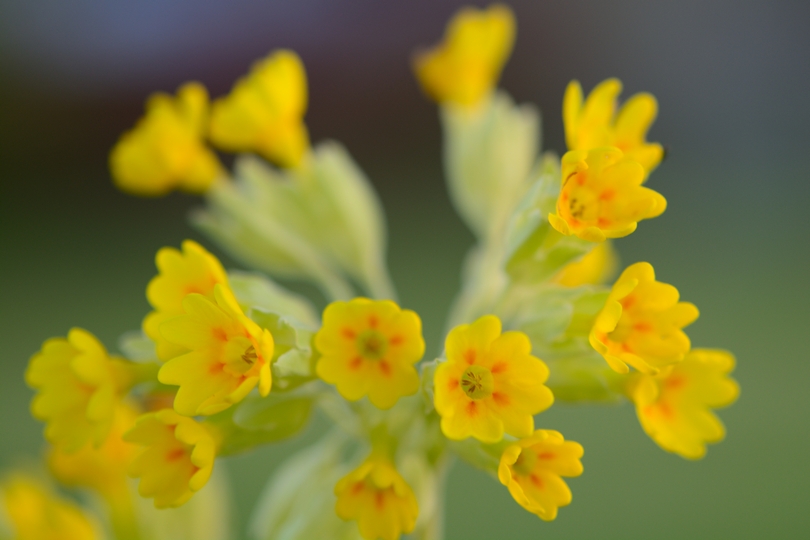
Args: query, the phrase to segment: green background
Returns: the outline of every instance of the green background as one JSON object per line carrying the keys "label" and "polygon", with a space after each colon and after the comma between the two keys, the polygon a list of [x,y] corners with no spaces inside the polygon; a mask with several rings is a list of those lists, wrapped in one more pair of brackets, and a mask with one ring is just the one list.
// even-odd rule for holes
{"label": "green background", "polygon": [[[538,427],[556,429],[585,446],[585,475],[570,481],[575,502],[548,524],[523,511],[497,482],[459,462],[452,470],[447,491],[447,539],[536,538],[795,538],[810,534],[810,513],[806,511],[810,483],[808,390],[810,226],[808,67],[808,7],[799,2],[728,2],[514,2],[519,38],[501,84],[521,101],[535,101],[543,110],[544,147],[563,151],[560,105],[566,82],[577,77],[587,90],[607,76],[621,77],[629,94],[644,89],[657,95],[662,110],[649,138],[668,145],[668,157],[648,183],[668,198],[667,212],[616,244],[625,264],[644,260],[653,263],[660,280],[674,284],[702,313],[688,332],[695,346],[728,348],[737,355],[741,398],[721,414],[729,435],[701,461],[690,462],[660,450],[640,429],[631,406],[556,406],[536,419]],[[459,284],[459,265],[473,238],[453,212],[442,184],[439,129],[435,107],[421,96],[406,62],[415,48],[435,43],[458,2],[412,2],[142,2],[5,2],[0,5],[0,289],[0,460],[3,469],[36,456],[42,449],[41,426],[27,415],[31,393],[21,379],[28,359],[44,340],[78,326],[89,329],[113,349],[120,334],[139,325],[148,308],[144,294],[157,248],[192,237],[210,245],[187,225],[185,215],[201,201],[181,193],[150,201],[128,197],[111,188],[105,156],[119,133],[133,124],[151,90],[172,90],[189,78],[201,79],[218,96],[258,57],[280,45],[301,52],[310,77],[311,103],[307,119],[314,140],[340,139],[371,177],[388,212],[391,269],[403,304],[422,315],[429,352],[439,347],[445,312]],[[264,482],[280,459],[302,445],[301,439],[228,460],[237,520],[243,524]]]}

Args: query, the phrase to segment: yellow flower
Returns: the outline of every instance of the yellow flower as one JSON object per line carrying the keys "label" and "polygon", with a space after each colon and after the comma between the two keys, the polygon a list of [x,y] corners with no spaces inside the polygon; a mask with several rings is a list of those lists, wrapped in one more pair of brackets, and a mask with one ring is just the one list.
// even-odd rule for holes
{"label": "yellow flower", "polygon": [[654,376],[635,374],[628,383],[629,394],[636,406],[637,415],[644,430],[661,448],[690,459],[699,459],[705,455],[707,443],[721,442],[725,435],[724,426],[710,409],[727,406],[735,401],[739,393],[739,385],[727,375],[734,369],[734,356],[723,350],[694,349],[682,361]]}
{"label": "yellow flower", "polygon": [[73,502],[58,497],[34,479],[19,473],[14,473],[0,484],[0,493],[5,511],[10,523],[15,540],[93,540],[99,538],[94,524],[85,512]]}
{"label": "yellow flower", "polygon": [[649,263],[643,262],[628,266],[615,283],[603,309],[597,317],[589,336],[590,343],[605,359],[612,369],[619,373],[628,373],[629,365],[644,373],[653,374],[668,365],[681,361],[690,348],[690,340],[681,329],[697,319],[699,312],[693,304],[679,301],[679,292],[674,286],[656,281],[653,267]]}
{"label": "yellow flower", "polygon": [[418,55],[414,62],[415,73],[424,91],[439,103],[452,103],[467,107],[478,105],[492,90],[496,84],[502,69],[512,50],[515,33],[515,21],[511,8],[497,3],[484,10],[466,6],[456,14],[448,25],[443,43],[431,50]]}
{"label": "yellow flower", "polygon": [[308,135],[303,119],[307,104],[307,83],[303,63],[293,51],[279,50],[252,66],[250,74],[237,82],[229,95],[214,102],[211,116],[210,136],[213,143],[224,150],[239,152],[255,151],[274,163],[284,167],[292,167],[298,164],[309,149]]}
{"label": "yellow flower", "polygon": [[509,446],[504,450],[499,464],[498,475],[500,482],[508,488],[511,495],[522,507],[548,522],[556,518],[558,508],[570,504],[572,498],[571,491],[561,477],[575,477],[582,474],[583,468],[580,459],[583,454],[583,447],[576,442],[566,441],[559,432],[548,430],[537,430],[529,437]]}
{"label": "yellow flower", "polygon": [[228,285],[227,276],[219,260],[197,243],[191,240],[184,240],[181,251],[169,246],[159,250],[156,256],[156,263],[159,273],[149,283],[146,290],[147,299],[154,309],[143,321],[143,328],[146,335],[155,341],[158,357],[163,360],[168,360],[184,353],[186,349],[173,344],[164,339],[160,333],[160,325],[168,319],[184,313],[182,302],[186,295],[197,292],[213,300],[213,288],[218,283]]}
{"label": "yellow flower", "polygon": [[372,455],[367,461],[339,481],[334,488],[337,496],[336,513],[343,520],[357,520],[360,533],[366,540],[396,540],[403,534],[407,534],[413,531],[418,514],[418,505],[412,489],[399,474],[389,460],[379,456]]}
{"label": "yellow flower", "polygon": [[170,408],[140,416],[134,427],[124,436],[124,440],[144,446],[129,467],[129,475],[140,479],[138,492],[145,498],[153,498],[156,508],[176,507],[185,503],[198,491],[205,486],[211,475],[219,443],[218,435],[209,424],[199,423],[192,419],[179,415]]}
{"label": "yellow flower", "polygon": [[496,317],[488,314],[471,324],[458,326],[449,333],[445,344],[447,360],[437,367],[434,378],[435,406],[442,418],[441,429],[449,439],[460,440],[472,436],[487,444],[501,440],[505,432],[516,437],[528,437],[534,430],[533,416],[551,406],[554,397],[544,384],[550,371],[541,360],[531,355],[531,344],[525,333],[514,331],[501,333],[501,321]]}
{"label": "yellow flower", "polygon": [[622,89],[622,84],[618,79],[612,78],[604,81],[595,87],[584,102],[582,89],[578,81],[571,81],[566,90],[563,103],[563,117],[568,150],[589,150],[606,146],[618,147],[628,158],[641,164],[647,175],[659,164],[664,154],[661,144],[646,142],[646,134],[657,114],[658,105],[655,97],[648,93],[637,93],[624,103],[617,115],[616,111],[617,99]]}
{"label": "yellow flower", "polygon": [[186,349],[187,353],[167,361],[157,373],[160,383],[180,386],[173,403],[176,412],[187,416],[215,414],[242,400],[257,385],[262,396],[266,396],[271,390],[270,362],[273,355],[274,341],[269,331],[261,328],[244,314],[227,286],[220,283],[214,286],[214,301],[198,293],[187,294],[182,303],[185,314],[167,320],[161,324],[160,331],[164,339]]}
{"label": "yellow flower", "polygon": [[610,241],[606,241],[596,245],[580,259],[566,264],[553,279],[554,282],[567,287],[576,287],[584,285],[597,285],[603,283],[614,274],[618,261],[618,257]]}
{"label": "yellow flower", "polygon": [[421,320],[415,312],[402,309],[391,300],[375,301],[364,298],[356,298],[348,302],[337,301],[332,303],[324,310],[322,327],[315,336],[315,344],[321,355],[316,366],[317,375],[328,383],[336,385],[339,392],[346,400],[357,401],[367,394],[372,404],[381,409],[387,409],[393,406],[399,398],[416,393],[419,386],[419,377],[414,365],[424,354],[425,346],[421,331]]}
{"label": "yellow flower", "polygon": [[176,98],[164,93],[152,95],[146,105],[146,114],[132,130],[123,134],[111,152],[110,165],[113,180],[120,189],[135,195],[148,196],[162,196],[177,188],[194,193],[203,193],[222,172],[222,167],[214,152],[205,145],[203,139],[206,128],[208,109],[208,93],[200,83],[187,83],[178,90]]}
{"label": "yellow flower", "polygon": [[620,149],[612,147],[604,147],[586,151],[570,151],[562,157],[562,187],[556,205],[556,214],[549,214],[549,222],[559,232],[566,235],[573,234],[585,240],[597,242],[629,235],[636,229],[638,221],[659,216],[666,208],[666,200],[661,194],[641,186],[644,179],[644,170],[640,164],[624,156]]}
{"label": "yellow flower", "polygon": [[67,338],[53,338],[46,341],[39,352],[31,358],[26,374],[26,383],[38,391],[31,404],[31,410],[34,417],[46,422],[45,437],[68,453],[77,451],[90,441],[97,447],[104,442],[112,426],[116,406],[133,381],[132,373],[125,360],[117,357],[110,357],[102,344],[90,333],[77,327],[69,331]]}

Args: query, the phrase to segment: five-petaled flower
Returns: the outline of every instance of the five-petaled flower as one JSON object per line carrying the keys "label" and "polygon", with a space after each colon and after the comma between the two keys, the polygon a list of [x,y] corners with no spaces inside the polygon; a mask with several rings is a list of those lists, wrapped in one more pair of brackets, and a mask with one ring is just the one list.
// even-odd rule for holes
{"label": "five-petaled flower", "polygon": [[272,335],[245,316],[229,288],[219,282],[214,287],[214,301],[198,293],[187,294],[183,301],[184,314],[167,320],[160,325],[161,336],[169,342],[184,348],[189,351],[166,362],[157,374],[160,383],[179,386],[174,402],[174,409],[179,413],[187,416],[215,414],[240,401],[257,385],[262,396],[266,396],[271,390],[271,376],[270,363],[273,357],[274,343]]}
{"label": "five-petaled flower", "polygon": [[707,443],[718,443],[725,437],[724,425],[710,409],[728,406],[735,401],[739,393],[739,385],[728,375],[734,369],[734,357],[725,350],[693,349],[682,361],[654,376],[635,373],[627,382],[628,393],[635,404],[638,417],[645,432],[661,447],[689,459],[699,459],[705,455]]}
{"label": "five-petaled flower", "polygon": [[195,193],[205,192],[213,181],[224,172],[216,155],[204,142],[208,119],[208,93],[200,83],[187,83],[178,90],[176,98],[163,93],[154,94],[146,103],[146,114],[131,131],[124,133],[110,154],[110,166],[113,179],[118,187],[124,191],[140,196],[160,196],[178,188]]}
{"label": "five-petaled flower", "polygon": [[516,437],[528,437],[534,430],[534,415],[548,408],[553,402],[553,394],[544,384],[549,374],[548,368],[541,360],[531,355],[531,343],[525,333],[514,331],[501,333],[501,322],[496,316],[487,315],[468,325],[457,326],[449,333],[445,344],[447,360],[436,367],[434,379],[435,407],[441,417],[441,429],[449,439],[460,440],[472,436],[486,443],[498,442],[507,433]]}
{"label": "five-petaled flower", "polygon": [[125,434],[124,440],[143,447],[130,465],[128,472],[130,476],[140,478],[139,493],[146,498],[153,498],[156,508],[176,507],[185,503],[208,482],[212,471],[219,443],[219,434],[209,423],[200,423],[192,419],[179,415],[171,409],[164,409],[159,411],[142,415],[131,430]]}
{"label": "five-petaled flower", "polygon": [[53,338],[46,341],[39,352],[31,358],[26,374],[26,383],[38,391],[31,404],[32,415],[46,422],[45,435],[48,440],[68,453],[76,452],[90,441],[97,447],[104,442],[113,424],[116,407],[133,382],[133,373],[128,362],[122,358],[109,356],[106,350],[96,337],[82,329],[74,328],[69,331],[67,338]]}
{"label": "five-petaled flower", "polygon": [[537,430],[530,436],[520,440],[506,448],[501,457],[498,472],[499,481],[507,487],[515,500],[528,511],[547,521],[554,520],[557,515],[558,508],[570,504],[572,497],[570,489],[561,477],[576,477],[583,473],[583,468],[580,459],[583,454],[583,447],[576,442],[566,441],[559,432],[548,430]]}
{"label": "five-petaled flower", "polygon": [[513,47],[515,32],[515,24],[513,12],[505,5],[493,5],[485,10],[467,7],[459,11],[449,23],[443,43],[431,50],[418,55],[414,62],[415,71],[424,91],[439,103],[451,103],[467,107],[475,106],[490,94]]}
{"label": "five-petaled flower", "polygon": [[299,164],[309,149],[309,137],[303,118],[307,105],[307,82],[303,65],[297,54],[288,50],[278,50],[255,64],[248,75],[237,82],[229,95],[214,102],[211,115],[210,136],[213,143],[224,150],[238,152],[257,152],[267,159],[283,167],[292,167]]}
{"label": "five-petaled flower", "polygon": [[646,143],[646,135],[657,114],[657,102],[654,96],[648,93],[638,93],[626,101],[617,114],[616,109],[617,98],[623,87],[618,79],[612,78],[604,81],[595,87],[584,102],[582,89],[578,81],[571,81],[566,90],[563,102],[563,117],[568,150],[588,150],[608,146],[616,147],[623,151],[628,158],[639,163],[647,175],[659,164],[664,154],[663,147],[658,143]]}
{"label": "five-petaled flower", "polygon": [[156,353],[161,360],[168,360],[184,353],[186,349],[170,342],[163,338],[160,332],[160,325],[167,320],[184,313],[183,300],[189,293],[199,293],[213,300],[213,290],[217,283],[228,285],[227,276],[219,260],[197,243],[191,240],[185,240],[182,244],[182,251],[172,247],[164,247],[158,251],[155,261],[159,273],[149,283],[146,290],[147,299],[154,309],[145,317],[142,325],[145,333],[156,343]]}
{"label": "five-petaled flower", "polygon": [[372,404],[381,409],[388,409],[394,405],[400,397],[415,394],[419,386],[419,377],[414,365],[423,357],[425,345],[421,329],[421,320],[415,312],[402,309],[391,300],[375,301],[364,298],[356,298],[348,302],[337,301],[332,303],[324,310],[322,327],[315,336],[315,344],[321,356],[316,366],[317,375],[325,381],[336,386],[340,394],[349,401],[357,401],[367,394]]}
{"label": "five-petaled flower", "polygon": [[556,205],[556,214],[549,214],[549,222],[559,232],[566,235],[575,235],[585,240],[597,242],[629,235],[636,229],[638,221],[659,216],[666,208],[666,200],[662,195],[641,185],[645,177],[644,170],[640,164],[624,156],[620,149],[613,147],[603,147],[598,149],[569,151],[562,157],[562,186]]}
{"label": "five-petaled flower", "polygon": [[335,487],[337,501],[335,509],[338,516],[345,520],[356,520],[361,534],[366,540],[397,540],[401,534],[407,534],[413,531],[418,514],[418,505],[412,489],[400,475],[390,460],[383,456],[373,453],[370,457],[356,469],[340,480]]}
{"label": "five-petaled flower", "polygon": [[681,329],[696,320],[699,314],[698,309],[690,302],[679,302],[679,292],[674,286],[656,281],[653,266],[642,261],[626,268],[614,285],[604,307],[597,317],[589,336],[590,343],[605,359],[612,369],[619,373],[627,373],[630,366],[645,373],[652,374],[667,366],[682,360],[691,347],[690,340]]}

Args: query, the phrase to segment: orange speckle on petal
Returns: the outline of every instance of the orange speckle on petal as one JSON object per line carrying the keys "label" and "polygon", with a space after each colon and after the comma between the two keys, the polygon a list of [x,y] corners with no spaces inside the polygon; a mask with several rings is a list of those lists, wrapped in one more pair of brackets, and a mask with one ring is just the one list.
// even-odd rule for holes
{"label": "orange speckle on petal", "polygon": [[601,217],[597,219],[597,223],[599,227],[606,227],[610,225],[612,221],[606,218]]}
{"label": "orange speckle on petal", "polygon": [[534,474],[533,474],[529,477],[532,484],[533,484],[539,489],[543,489],[543,484],[540,478]]}
{"label": "orange speckle on petal", "polygon": [[391,367],[389,363],[384,360],[379,362],[380,368],[384,376],[390,376],[391,374]]}
{"label": "orange speckle on petal", "polygon": [[506,362],[496,362],[492,367],[490,370],[492,374],[496,374],[501,373],[506,371],[508,366]]}
{"label": "orange speckle on petal", "polygon": [[403,336],[397,335],[392,337],[389,340],[389,344],[392,346],[397,346],[403,343],[405,341],[404,340]]}
{"label": "orange speckle on petal", "polygon": [[448,383],[448,389],[452,391],[453,390],[457,389],[459,387],[460,383],[458,379],[451,379]]}
{"label": "orange speckle on petal", "polygon": [[368,322],[370,328],[375,329],[376,329],[379,323],[379,318],[375,315],[373,315],[369,317]]}
{"label": "orange speckle on petal", "polygon": [[361,482],[357,482],[353,485],[351,490],[353,494],[357,495],[358,494],[364,490],[364,486],[365,486],[364,482],[360,481]]}
{"label": "orange speckle on petal", "polygon": [[476,416],[478,413],[477,404],[473,401],[471,401],[466,405],[465,410],[469,416]]}
{"label": "orange speckle on petal", "polygon": [[358,357],[355,357],[350,361],[349,366],[350,369],[355,370],[359,369],[362,364],[362,358]]}
{"label": "orange speckle on petal", "polygon": [[215,375],[216,375],[223,372],[225,365],[224,363],[217,362],[210,365],[208,370],[210,374]]}
{"label": "orange speckle on petal", "polygon": [[471,349],[468,349],[464,354],[464,359],[466,363],[470,365],[474,364],[476,358],[476,354],[475,350]]}
{"label": "orange speckle on petal", "polygon": [[357,335],[356,334],[352,329],[348,328],[343,328],[341,331],[341,335],[346,338],[350,340],[352,340],[356,339]]}
{"label": "orange speckle on petal", "polygon": [[639,332],[645,333],[649,332],[653,330],[653,328],[651,324],[647,322],[637,322],[633,327],[633,329]]}
{"label": "orange speckle on petal", "polygon": [[543,452],[539,454],[538,453],[538,458],[548,460],[553,459],[555,458],[555,454],[551,452]]}
{"label": "orange speckle on petal", "polygon": [[181,448],[176,448],[166,453],[165,458],[166,462],[173,462],[183,458],[186,454],[185,450]]}
{"label": "orange speckle on petal", "polygon": [[492,397],[496,404],[503,407],[508,406],[510,402],[509,397],[505,394],[497,392],[492,393]]}
{"label": "orange speckle on petal", "polygon": [[685,386],[686,382],[685,378],[678,376],[671,376],[663,382],[664,386],[668,389],[672,390],[680,388]]}
{"label": "orange speckle on petal", "polygon": [[604,201],[608,201],[612,200],[615,196],[616,194],[615,190],[610,189],[606,189],[600,194],[599,199]]}
{"label": "orange speckle on petal", "polygon": [[224,329],[220,328],[214,328],[211,330],[214,338],[220,341],[226,342],[228,339],[227,335]]}
{"label": "orange speckle on petal", "polygon": [[385,497],[383,492],[381,491],[376,491],[375,496],[375,505],[379,511],[380,510],[382,509],[385,503]]}

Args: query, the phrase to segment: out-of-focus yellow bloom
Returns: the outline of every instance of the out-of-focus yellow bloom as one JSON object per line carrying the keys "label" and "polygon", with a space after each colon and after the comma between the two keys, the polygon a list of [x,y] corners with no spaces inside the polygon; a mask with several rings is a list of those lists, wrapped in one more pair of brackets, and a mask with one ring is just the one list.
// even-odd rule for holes
{"label": "out-of-focus yellow bloom", "polygon": [[34,417],[46,422],[45,435],[48,440],[69,453],[77,451],[91,440],[96,447],[103,443],[111,429],[116,408],[122,396],[129,388],[133,381],[133,373],[124,359],[110,356],[97,338],[85,330],[74,328],[69,331],[67,338],[53,338],[46,341],[39,352],[31,358],[26,374],[26,383],[38,391],[31,404],[31,410]]}
{"label": "out-of-focus yellow bloom", "polygon": [[110,154],[110,166],[113,180],[120,189],[129,193],[142,196],[162,196],[177,188],[194,193],[204,193],[213,181],[222,173],[223,169],[215,153],[205,145],[203,138],[207,127],[209,102],[206,89],[200,83],[187,83],[178,90],[176,97],[162,93],[154,94],[147,102],[145,115],[132,130],[123,134]]}
{"label": "out-of-focus yellow bloom", "polygon": [[435,408],[442,417],[441,426],[444,435],[457,441],[472,436],[487,444],[501,440],[505,432],[516,437],[529,437],[534,430],[533,416],[551,406],[554,397],[544,384],[550,371],[541,360],[531,355],[531,342],[523,332],[511,331],[501,334],[501,321],[496,317],[488,314],[471,324],[458,326],[449,333],[445,344],[447,360],[437,367],[434,378]]}
{"label": "out-of-focus yellow bloom", "polygon": [[397,540],[401,534],[407,534],[413,531],[418,514],[418,505],[412,490],[388,459],[373,454],[367,461],[339,481],[334,488],[337,496],[336,513],[343,520],[357,520],[360,533],[366,540]]}
{"label": "out-of-focus yellow bloom", "polygon": [[566,264],[553,279],[554,282],[567,287],[576,287],[586,285],[597,285],[603,283],[613,276],[618,262],[618,257],[610,241],[606,241],[595,245],[582,259]]}
{"label": "out-of-focus yellow bloom", "polygon": [[643,262],[628,266],[615,283],[603,309],[597,317],[589,336],[590,343],[605,359],[612,369],[619,373],[627,373],[630,365],[643,373],[653,374],[668,365],[681,361],[690,348],[690,340],[681,329],[696,320],[699,314],[698,309],[690,302],[679,302],[679,292],[674,286],[656,281],[653,267],[649,263]]}
{"label": "out-of-focus yellow bloom", "polygon": [[224,150],[238,152],[254,151],[282,167],[292,167],[300,163],[309,148],[309,138],[303,118],[307,105],[307,85],[306,76],[302,62],[294,52],[287,50],[278,50],[255,64],[248,75],[237,82],[229,95],[214,102],[212,110],[210,136],[213,143]]}
{"label": "out-of-focus yellow bloom", "polygon": [[549,221],[556,230],[565,235],[573,234],[585,240],[597,242],[629,235],[636,229],[638,221],[659,216],[666,208],[666,200],[662,195],[641,185],[645,176],[642,166],[623,155],[622,151],[614,147],[604,147],[586,151],[569,151],[562,157],[562,187],[556,205],[556,214],[549,214]]}
{"label": "out-of-focus yellow bloom", "polygon": [[497,3],[484,10],[468,7],[462,8],[448,24],[443,43],[431,50],[418,55],[414,62],[415,73],[424,91],[439,103],[452,103],[467,107],[478,105],[492,90],[496,84],[502,69],[512,50],[515,34],[515,21],[511,8]]}
{"label": "out-of-focus yellow bloom", "polygon": [[315,337],[315,343],[321,355],[316,367],[317,374],[325,381],[336,386],[341,395],[348,400],[355,401],[366,395],[376,407],[384,409],[392,407],[400,397],[415,394],[419,386],[419,377],[414,365],[424,354],[425,346],[421,331],[421,320],[415,312],[402,309],[391,300],[375,301],[364,298],[356,298],[348,302],[333,302],[324,310],[322,327]]}
{"label": "out-of-focus yellow bloom", "polygon": [[570,489],[561,477],[576,477],[583,473],[583,468],[580,459],[583,454],[583,447],[576,442],[566,441],[559,432],[548,430],[537,430],[530,437],[522,439],[506,448],[501,457],[498,472],[500,482],[507,487],[515,500],[524,508],[546,521],[555,520],[558,508],[570,504],[572,497]]}
{"label": "out-of-focus yellow bloom", "polygon": [[587,150],[608,146],[618,147],[628,158],[641,164],[647,175],[659,164],[664,154],[663,147],[658,143],[646,143],[646,135],[657,114],[658,106],[655,97],[648,93],[638,93],[627,100],[616,115],[617,99],[622,89],[622,84],[618,79],[612,78],[604,81],[595,87],[584,102],[582,89],[578,81],[571,81],[566,90],[563,102],[563,117],[568,150]]}
{"label": "out-of-focus yellow bloom", "polygon": [[723,424],[710,409],[727,406],[734,402],[739,394],[739,385],[728,375],[734,368],[734,357],[724,350],[693,349],[682,361],[654,376],[635,374],[628,382],[628,392],[635,404],[639,420],[646,433],[661,447],[689,459],[699,459],[705,455],[707,443],[721,442],[725,435]]}
{"label": "out-of-focus yellow bloom", "polygon": [[174,409],[179,413],[187,416],[215,414],[242,400],[258,384],[261,395],[266,396],[271,388],[270,362],[274,352],[274,341],[269,331],[261,328],[243,313],[232,293],[225,285],[219,283],[214,286],[214,301],[198,293],[187,294],[182,302],[184,314],[167,320],[160,325],[161,336],[169,342],[184,348],[189,352],[165,362],[158,373],[160,383],[180,386],[174,401]]}
{"label": "out-of-focus yellow bloom", "polygon": [[15,473],[2,481],[0,488],[5,514],[9,519],[14,540],[94,540],[100,538],[92,521],[82,509],[72,502],[57,496],[34,479],[19,473]]}
{"label": "out-of-focus yellow bloom", "polygon": [[182,244],[182,251],[172,247],[161,248],[156,255],[156,264],[159,273],[151,280],[146,289],[147,298],[154,310],[146,316],[143,322],[144,332],[155,342],[158,357],[163,360],[168,360],[186,352],[185,348],[173,344],[164,339],[160,333],[160,325],[168,319],[184,314],[182,301],[189,293],[199,293],[213,300],[213,289],[216,284],[228,285],[227,276],[219,260],[197,243],[191,240],[185,240]]}
{"label": "out-of-focus yellow bloom", "polygon": [[153,498],[156,508],[176,507],[185,503],[209,481],[219,444],[218,434],[211,426],[179,415],[169,408],[140,416],[134,427],[124,436],[124,440],[144,446],[129,467],[129,475],[140,479],[138,491],[144,498]]}

